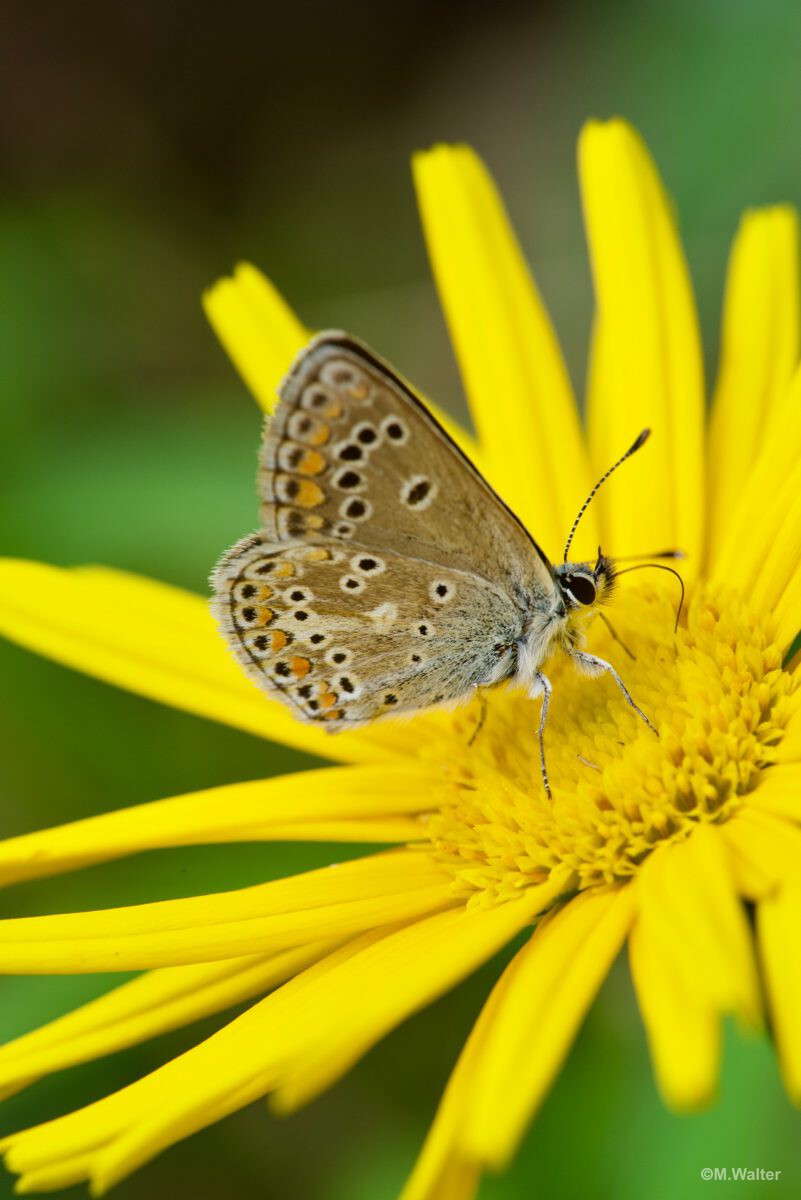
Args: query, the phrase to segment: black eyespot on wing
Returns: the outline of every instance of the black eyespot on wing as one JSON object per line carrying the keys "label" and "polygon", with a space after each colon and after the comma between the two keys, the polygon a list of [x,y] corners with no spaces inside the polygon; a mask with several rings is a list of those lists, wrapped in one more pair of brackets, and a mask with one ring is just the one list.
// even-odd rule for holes
{"label": "black eyespot on wing", "polygon": [[350,489],[359,486],[362,482],[363,477],[358,472],[351,470],[343,472],[335,478],[335,482],[336,486],[342,489]]}
{"label": "black eyespot on wing", "polygon": [[421,480],[412,486],[408,493],[407,502],[412,507],[419,505],[427,496],[431,487],[429,480]]}
{"label": "black eyespot on wing", "polygon": [[596,598],[596,588],[594,582],[585,575],[575,574],[566,578],[565,583],[565,587],[575,599],[579,603],[586,606],[593,604]]}

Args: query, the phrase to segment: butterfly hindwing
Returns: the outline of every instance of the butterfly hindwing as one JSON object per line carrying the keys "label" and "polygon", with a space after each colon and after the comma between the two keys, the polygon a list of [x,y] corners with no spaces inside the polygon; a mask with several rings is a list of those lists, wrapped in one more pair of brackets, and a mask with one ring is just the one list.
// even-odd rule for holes
{"label": "butterfly hindwing", "polygon": [[419,562],[388,551],[366,551],[332,539],[277,544],[258,533],[239,543],[224,557],[215,574],[215,612],[228,640],[250,677],[264,690],[290,704],[299,718],[335,729],[357,725],[392,713],[412,711],[464,697],[478,684],[494,682],[511,674],[521,617],[511,599],[470,573]]}

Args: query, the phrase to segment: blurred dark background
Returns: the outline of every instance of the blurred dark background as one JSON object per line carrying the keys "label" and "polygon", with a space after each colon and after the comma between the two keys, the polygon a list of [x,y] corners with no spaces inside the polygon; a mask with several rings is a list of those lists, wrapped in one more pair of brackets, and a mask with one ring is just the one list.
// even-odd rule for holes
{"label": "blurred dark background", "polygon": [[[743,207],[801,198],[800,6],[793,0],[610,0],[606,3],[303,3],[36,3],[5,0],[0,31],[0,552],[62,563],[105,562],[201,590],[217,554],[255,521],[253,473],[260,418],[201,316],[199,292],[242,257],[261,265],[311,326],[343,325],[370,341],[431,395],[463,412],[458,382],[427,268],[408,171],[409,152],[438,140],[471,141],[495,172],[562,339],[577,390],[582,391],[591,300],[574,167],[576,134],[587,116],[625,115],[644,133],[676,200],[699,303],[710,375],[714,370],[726,254]],[[799,1195],[798,1121],[785,1100],[768,1044],[728,1031],[721,1105],[701,1117],[672,1117],[657,1100],[625,965],[620,963],[595,1007],[561,1078],[508,1175],[484,1184],[485,1200],[542,1195],[593,1200],[706,1196],[701,1167],[743,1165],[783,1171],[779,1183],[738,1184],[738,1197]],[[498,967],[493,965],[391,1036],[335,1091],[289,1122],[274,1122],[257,1105],[167,1153],[118,1189],[120,1200],[187,1194],[225,1200],[390,1200],[411,1164],[449,1068]],[[308,764],[302,756],[128,696],[0,643],[0,829],[7,835],[128,804]],[[104,906],[234,887],[329,861],[328,847],[246,846],[155,854],[3,893],[3,915]],[[215,1027],[213,1021],[38,1085],[6,1106],[1,1129],[37,1122],[120,1086]],[[9,979],[2,987],[0,1035],[9,1037],[108,987],[109,979]]]}

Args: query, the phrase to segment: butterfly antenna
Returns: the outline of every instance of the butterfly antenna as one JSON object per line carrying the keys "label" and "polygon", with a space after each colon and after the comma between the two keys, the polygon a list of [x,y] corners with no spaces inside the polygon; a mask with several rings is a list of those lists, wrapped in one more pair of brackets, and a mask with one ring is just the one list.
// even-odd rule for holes
{"label": "butterfly antenna", "polygon": [[581,507],[570,531],[564,551],[563,562],[567,562],[569,550],[578,525],[585,511],[601,486],[614,472],[621,464],[642,447],[650,435],[650,429],[646,428],[639,435],[635,441],[623,455],[615,462],[597,482]]}
{"label": "butterfly antenna", "polygon": [[615,572],[616,578],[625,573],[645,569],[658,569],[669,572],[677,578],[680,584],[681,592],[680,600],[676,615],[674,626],[674,633],[677,632],[680,618],[685,599],[685,586],[681,575],[672,567],[659,563],[643,563],[639,565],[626,568],[624,570]]}
{"label": "butterfly antenna", "polygon": [[686,557],[685,552],[679,549],[669,549],[647,554],[638,554],[622,556],[615,556],[615,563],[631,561],[639,561],[647,559],[669,559],[680,560]]}

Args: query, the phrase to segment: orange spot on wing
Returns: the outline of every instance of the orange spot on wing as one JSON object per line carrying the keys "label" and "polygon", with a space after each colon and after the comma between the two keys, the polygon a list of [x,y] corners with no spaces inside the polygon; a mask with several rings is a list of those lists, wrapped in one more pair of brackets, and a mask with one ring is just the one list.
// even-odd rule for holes
{"label": "orange spot on wing", "polygon": [[325,493],[319,485],[309,480],[304,480],[300,482],[298,491],[293,501],[301,508],[310,508],[318,506],[325,500]]}
{"label": "orange spot on wing", "polygon": [[312,446],[317,447],[323,445],[329,440],[331,433],[330,427],[322,423],[317,423],[305,440]]}
{"label": "orange spot on wing", "polygon": [[270,647],[273,652],[277,652],[284,648],[288,642],[287,634],[281,630],[274,630],[271,635],[271,640]]}
{"label": "orange spot on wing", "polygon": [[277,566],[274,572],[275,577],[283,579],[290,578],[295,575],[295,566],[290,562],[284,561]]}
{"label": "orange spot on wing", "polygon": [[294,656],[290,662],[290,667],[294,676],[298,679],[303,679],[309,672],[311,668],[311,664],[309,660],[299,656]]}
{"label": "orange spot on wing", "polygon": [[297,467],[298,472],[303,475],[317,475],[324,471],[326,464],[326,458],[318,451],[309,449],[305,451]]}
{"label": "orange spot on wing", "polygon": [[273,622],[277,615],[275,611],[265,605],[264,607],[256,606],[257,615],[255,621],[249,623],[249,627],[254,628],[267,626]]}
{"label": "orange spot on wing", "polygon": [[320,706],[324,709],[329,709],[336,704],[337,698],[336,694],[332,692],[326,692],[321,695],[319,700]]}

